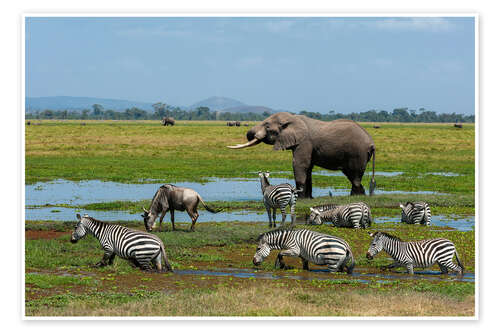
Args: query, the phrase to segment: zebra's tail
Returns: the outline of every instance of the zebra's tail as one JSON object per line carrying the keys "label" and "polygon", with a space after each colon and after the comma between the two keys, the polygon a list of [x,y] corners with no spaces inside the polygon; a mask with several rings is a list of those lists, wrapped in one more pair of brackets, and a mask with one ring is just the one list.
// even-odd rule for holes
{"label": "zebra's tail", "polygon": [[[352,250],[348,244],[347,243],[348,253],[349,251],[349,256],[351,260],[351,262],[349,266],[347,268],[347,274],[351,275],[355,266],[355,262],[354,255],[352,251]],[[349,257],[346,257],[346,261],[348,258]]]}
{"label": "zebra's tail", "polygon": [[198,193],[198,198],[206,210],[212,213],[217,213],[221,211],[221,209],[214,209],[205,204],[205,203],[199,194]]}
{"label": "zebra's tail", "polygon": [[464,271],[464,267],[459,258],[458,253],[455,248],[455,257],[457,261],[458,265],[461,269],[462,271],[460,275],[463,275]]}
{"label": "zebra's tail", "polygon": [[373,144],[371,148],[372,160],[372,177],[370,181],[369,190],[369,194],[370,196],[374,194],[374,192],[376,185],[374,170],[375,168],[375,147]]}
{"label": "zebra's tail", "polygon": [[172,271],[173,273],[173,270],[167,258],[163,242],[160,243],[161,249],[161,254],[164,260],[167,271]]}

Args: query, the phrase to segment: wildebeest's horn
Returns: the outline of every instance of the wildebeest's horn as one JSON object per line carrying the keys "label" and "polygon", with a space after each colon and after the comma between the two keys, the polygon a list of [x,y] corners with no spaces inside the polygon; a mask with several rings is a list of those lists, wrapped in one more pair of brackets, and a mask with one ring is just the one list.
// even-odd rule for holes
{"label": "wildebeest's horn", "polygon": [[257,144],[260,143],[260,140],[256,138],[254,138],[254,139],[244,144],[240,144],[233,146],[226,146],[229,148],[233,149],[237,149],[249,147]]}
{"label": "wildebeest's horn", "polygon": [[148,209],[147,211],[144,207],[142,207],[145,213],[149,213]]}

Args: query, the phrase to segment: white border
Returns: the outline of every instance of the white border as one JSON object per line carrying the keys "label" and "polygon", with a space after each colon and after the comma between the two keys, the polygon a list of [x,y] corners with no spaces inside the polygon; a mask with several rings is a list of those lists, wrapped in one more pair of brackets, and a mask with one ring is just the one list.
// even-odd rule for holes
{"label": "white border", "polygon": [[[163,14],[151,13],[118,13],[114,12],[106,13],[102,11],[95,13],[90,11],[85,13],[59,12],[26,12],[21,15],[21,34],[20,38],[21,50],[21,62],[19,71],[21,76],[21,100],[20,104],[21,130],[21,221],[20,226],[22,263],[21,264],[21,319],[25,321],[80,320],[90,321],[141,320],[153,321],[164,320],[180,321],[191,320],[250,320],[255,321],[266,320],[301,320],[328,321],[347,320],[351,321],[370,320],[382,321],[391,320],[431,320],[474,321],[479,319],[479,228],[479,135],[479,14],[475,13],[389,13],[336,13],[332,11],[321,12],[315,11],[308,12],[301,9],[299,14],[292,11],[285,12],[268,10],[256,10],[243,13],[239,11],[218,11],[213,12],[195,13],[188,11],[178,11],[174,13]],[[386,317],[314,317],[310,316],[296,317],[241,317],[235,316],[213,317],[190,316],[176,317],[80,317],[46,317],[26,316],[25,311],[25,211],[25,111],[25,91],[26,87],[25,76],[25,29],[27,17],[99,17],[103,18],[110,17],[128,17],[132,18],[157,17],[241,17],[271,17],[275,18],[284,17],[329,17],[333,18],[344,17],[360,18],[364,17],[385,18],[420,17],[455,17],[474,18],[475,22],[475,315],[471,317],[447,317],[441,316],[419,317],[406,317],[402,316]]]}

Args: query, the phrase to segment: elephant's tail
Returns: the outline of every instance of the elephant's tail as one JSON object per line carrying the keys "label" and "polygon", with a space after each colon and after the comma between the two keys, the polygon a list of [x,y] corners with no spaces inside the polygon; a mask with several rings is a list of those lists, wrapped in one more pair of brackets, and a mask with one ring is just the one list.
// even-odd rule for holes
{"label": "elephant's tail", "polygon": [[370,196],[374,194],[375,186],[376,188],[375,173],[375,152],[376,150],[374,145],[372,145],[371,148],[372,162],[372,176],[370,181],[369,194]]}

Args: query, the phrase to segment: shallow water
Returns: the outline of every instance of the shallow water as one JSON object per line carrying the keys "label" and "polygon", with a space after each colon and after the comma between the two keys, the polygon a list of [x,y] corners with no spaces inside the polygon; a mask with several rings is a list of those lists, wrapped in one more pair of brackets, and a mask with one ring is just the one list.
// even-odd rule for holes
{"label": "shallow water", "polygon": [[[82,205],[86,204],[116,201],[128,201],[151,200],[158,188],[165,183],[141,184],[130,184],[111,182],[105,182],[98,180],[82,181],[78,182],[63,180],[58,180],[50,182],[41,182],[25,186],[26,206],[51,204],[52,205],[59,204]],[[235,179],[211,178],[206,183],[194,182],[176,182],[177,186],[192,188],[200,194],[205,201],[238,201],[263,200],[259,181],[255,179],[233,178]],[[313,187],[313,197],[324,196],[344,196],[350,194],[350,189],[336,189]],[[385,191],[376,189],[374,194],[438,194],[437,192],[425,191],[410,192],[400,191]],[[272,178],[272,184],[288,183],[294,184],[293,179],[279,178]]]}
{"label": "shallow water", "polygon": [[[25,209],[25,220],[69,221],[76,220],[76,213],[87,214],[97,219],[105,221],[128,221],[143,222],[139,212],[131,214],[125,211],[102,211],[82,210],[73,208],[51,207],[40,207],[42,208]],[[220,212],[215,215],[204,210],[199,210],[200,215],[196,223],[213,222],[228,222],[232,221],[251,222],[268,222],[267,213],[263,212],[250,211],[244,210],[240,211]],[[466,231],[473,230],[475,223],[475,216],[441,216],[437,215],[432,217],[431,226],[445,226],[453,228],[460,231]],[[191,220],[187,213],[175,211],[175,222],[190,222]],[[374,223],[395,222],[400,222],[400,216],[396,217],[376,217]],[[166,214],[163,222],[170,226],[170,215]],[[304,223],[304,216],[297,216],[297,223]],[[277,224],[281,225],[281,216],[278,211],[277,218]],[[290,214],[287,214],[286,222],[287,224],[291,222]],[[389,231],[389,229],[384,230]]]}
{"label": "shallow water", "polygon": [[[308,272],[294,273],[287,273],[286,270],[279,274],[269,272],[247,269],[233,269],[215,270],[175,270],[173,274],[186,275],[219,276],[229,276],[243,278],[268,279],[282,279],[305,280],[343,280],[347,278],[351,281],[366,283],[371,283],[375,282],[382,283],[387,283],[391,280],[402,279],[437,280],[443,280],[458,281],[454,275],[443,275],[437,271],[416,271],[414,276],[402,273],[391,272],[387,274],[381,273],[367,273],[362,270],[354,271],[352,275],[343,274],[337,275],[330,275],[326,269],[314,269]],[[459,281],[470,282],[475,282],[475,275],[471,273],[465,273]],[[383,279],[375,281],[364,279],[362,277],[373,277]]]}

